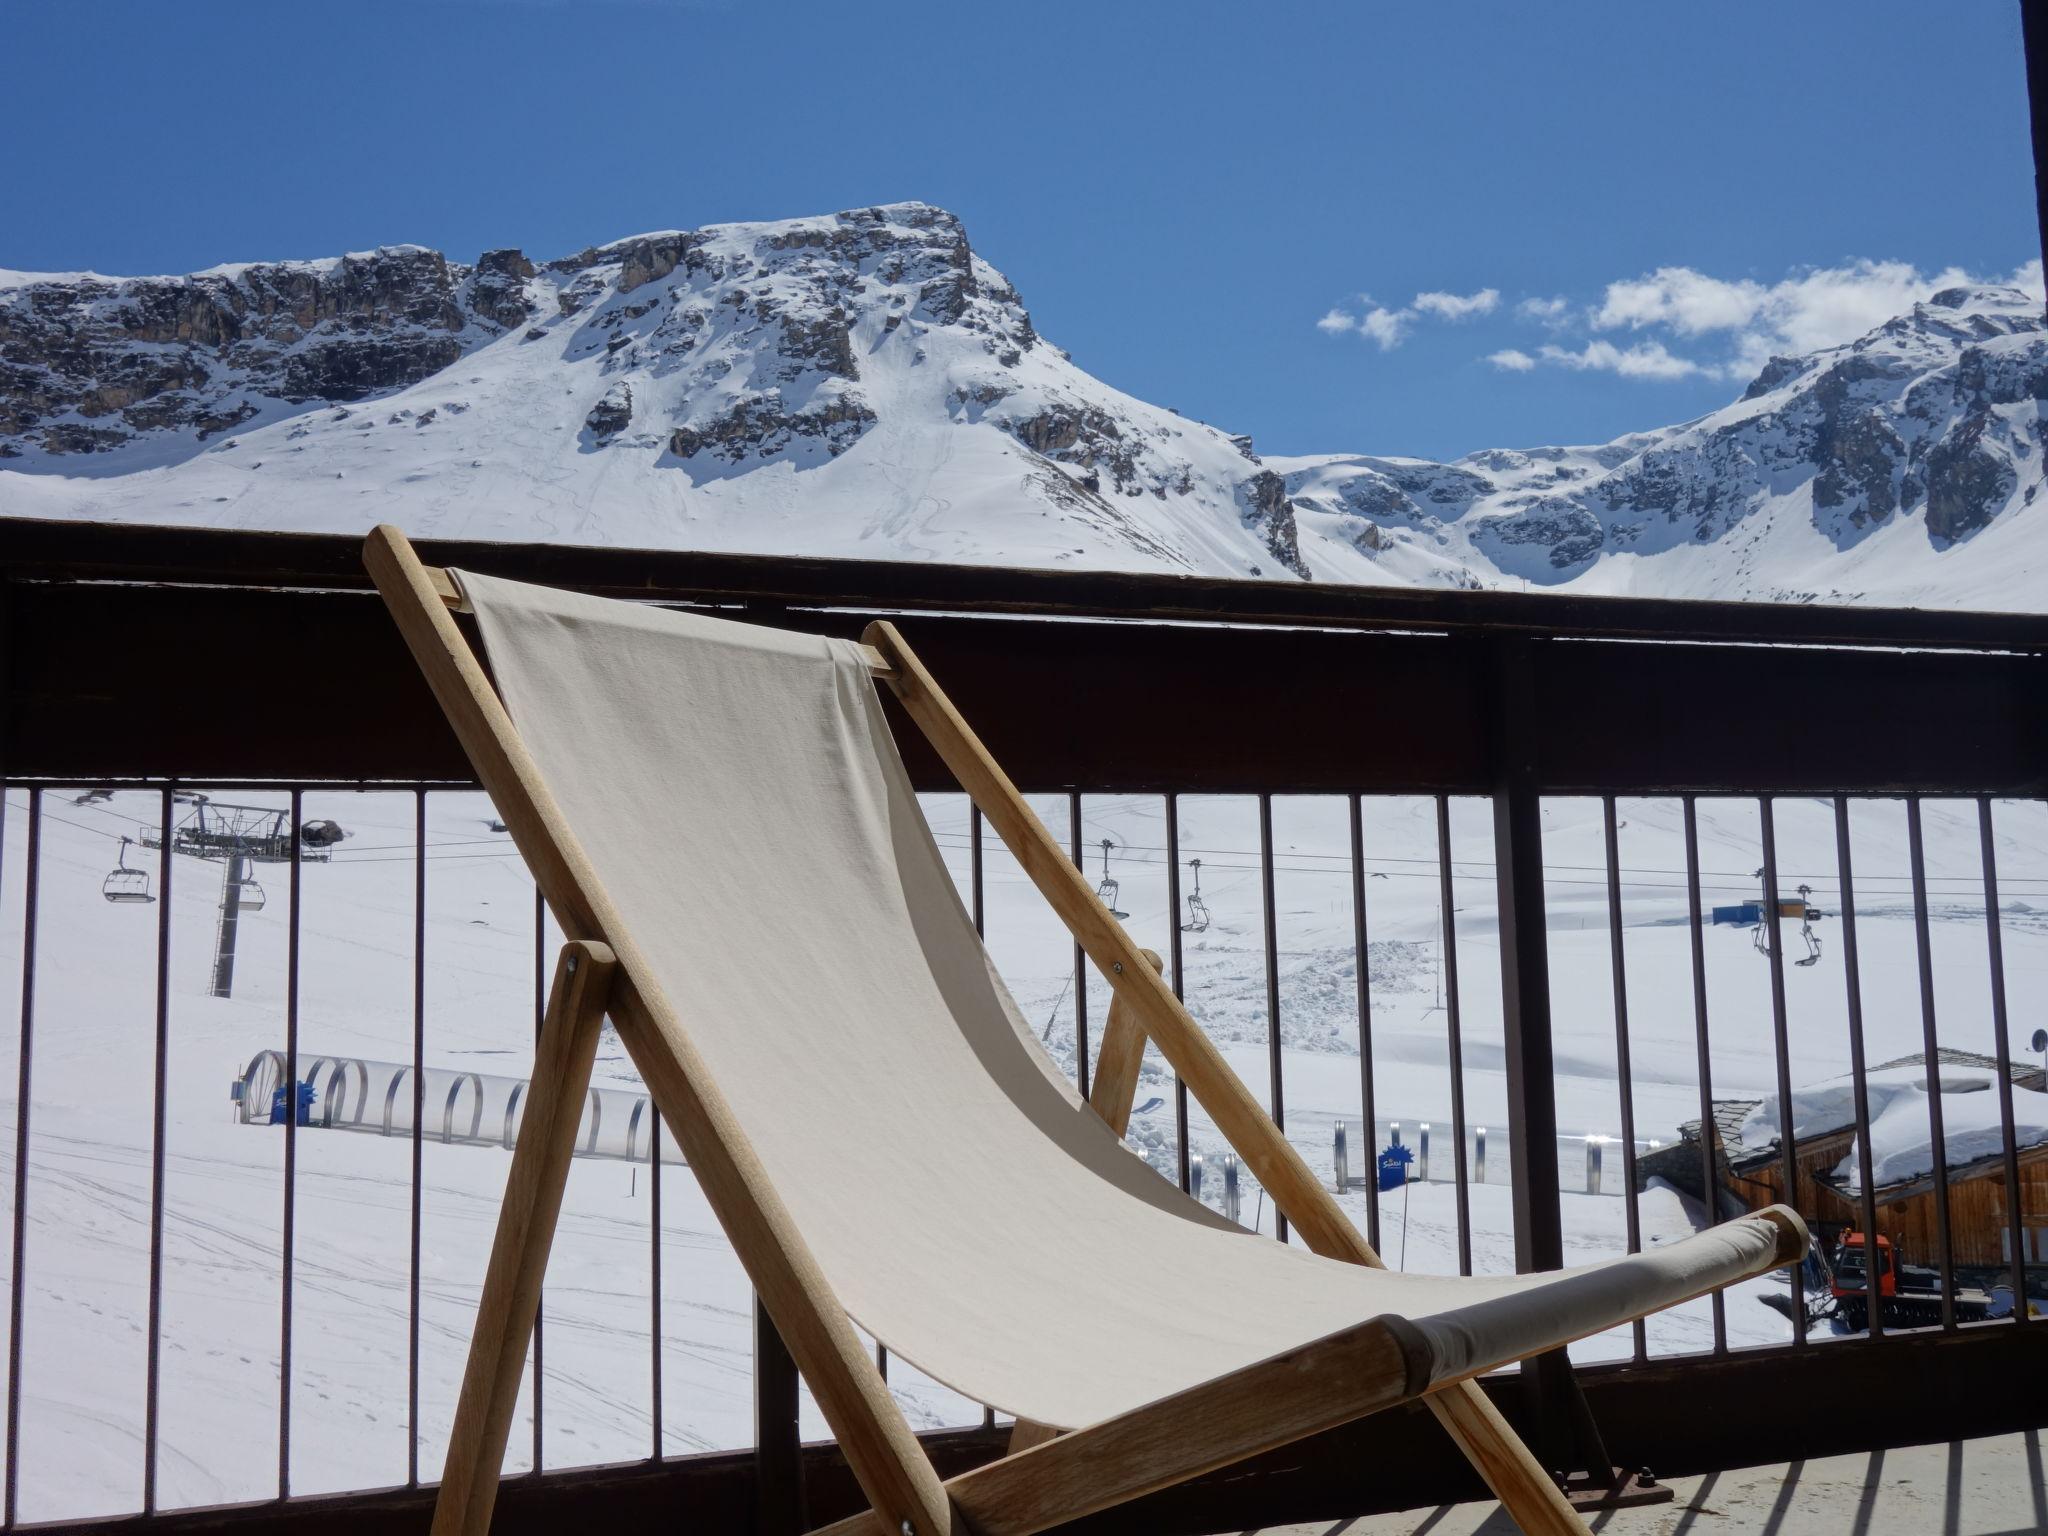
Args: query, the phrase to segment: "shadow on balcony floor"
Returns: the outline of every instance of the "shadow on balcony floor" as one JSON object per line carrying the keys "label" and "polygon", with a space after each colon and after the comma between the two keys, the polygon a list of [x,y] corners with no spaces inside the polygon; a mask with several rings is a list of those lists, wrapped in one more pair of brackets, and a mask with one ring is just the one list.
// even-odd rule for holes
{"label": "shadow on balcony floor", "polygon": [[[1678,1497],[1669,1505],[1617,1512],[1588,1521],[1588,1530],[1610,1536],[1871,1536],[2013,1536],[2048,1531],[2048,1453],[2041,1430],[2015,1434],[1732,1470],[1672,1480]],[[1516,1527],[1496,1504],[1473,1503],[1341,1521],[1274,1528],[1246,1536],[1515,1536]]]}

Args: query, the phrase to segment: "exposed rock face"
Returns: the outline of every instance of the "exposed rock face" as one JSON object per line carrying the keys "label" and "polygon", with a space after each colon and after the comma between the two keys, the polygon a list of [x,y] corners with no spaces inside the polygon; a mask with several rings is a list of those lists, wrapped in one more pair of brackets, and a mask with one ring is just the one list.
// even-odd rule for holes
{"label": "exposed rock face", "polygon": [[471,311],[503,331],[523,326],[535,309],[525,286],[538,275],[534,264],[515,248],[486,252],[480,257],[470,287],[469,300]]}
{"label": "exposed rock face", "polygon": [[618,292],[625,293],[668,276],[691,247],[691,238],[687,233],[638,238],[624,243],[623,247],[609,247],[606,252],[618,251],[621,268],[618,283]]}
{"label": "exposed rock face", "polygon": [[1948,542],[1959,540],[1986,526],[2012,495],[2018,479],[2006,455],[1998,449],[1996,419],[1987,411],[1976,411],[1936,442],[1924,458],[1927,527],[1931,537]]}
{"label": "exposed rock face", "polygon": [[613,386],[585,417],[585,427],[596,444],[602,445],[623,431],[632,423],[633,395],[630,385],[622,381]]}
{"label": "exposed rock face", "polygon": [[1262,469],[1245,483],[1240,492],[1244,502],[1243,520],[1258,534],[1280,565],[1305,579],[1310,573],[1299,550],[1298,530],[1293,506],[1286,493],[1285,481],[1276,472]]}
{"label": "exposed rock face", "polygon": [[516,252],[494,252],[474,270],[451,266],[439,253],[416,247],[389,247],[327,261],[245,265],[177,278],[38,280],[0,291],[0,439],[53,453],[103,452],[144,436],[190,430],[200,442],[265,413],[267,405],[356,400],[403,387],[447,368],[473,346],[526,318],[518,273],[533,271]]}
{"label": "exposed rock face", "polygon": [[834,458],[847,449],[877,418],[856,393],[847,392],[805,408],[789,411],[775,394],[757,396],[738,402],[720,416],[699,427],[676,427],[669,437],[669,451],[680,459],[705,454],[732,464],[751,457],[772,457],[784,454],[804,439],[816,443]]}

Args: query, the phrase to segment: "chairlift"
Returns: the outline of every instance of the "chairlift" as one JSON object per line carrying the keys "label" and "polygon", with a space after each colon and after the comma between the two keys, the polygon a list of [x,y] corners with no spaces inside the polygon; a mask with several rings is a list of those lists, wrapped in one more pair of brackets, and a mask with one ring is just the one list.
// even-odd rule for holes
{"label": "chairlift", "polygon": [[262,910],[266,902],[265,892],[252,873],[245,876],[240,883],[238,904],[241,911],[253,912]]}
{"label": "chairlift", "polygon": [[[1817,964],[1822,954],[1822,944],[1811,925],[1826,915],[1811,900],[1812,888],[1808,883],[1798,886],[1798,900],[1779,900],[1771,891],[1765,890],[1763,903],[1759,904],[1759,919],[1752,931],[1754,949],[1767,958],[1771,955],[1767,909],[1774,902],[1781,922],[1796,917],[1800,923],[1798,934],[1806,949],[1805,955],[1791,962],[1797,967],[1807,968]],[[1755,874],[1761,879],[1764,872],[1760,868]]]}
{"label": "chairlift", "polygon": [[1198,858],[1189,861],[1193,874],[1193,886],[1187,897],[1188,909],[1187,920],[1180,925],[1180,931],[1198,933],[1206,930],[1210,923],[1210,913],[1201,896],[1199,887],[1201,862]]}
{"label": "chairlift", "polygon": [[133,840],[124,835],[120,840],[120,852],[116,869],[108,873],[102,885],[102,896],[110,903],[153,903],[155,898],[151,890],[151,878],[147,870],[131,869],[125,864],[126,850]]}
{"label": "chairlift", "polygon": [[326,850],[334,848],[350,834],[336,822],[330,819],[317,819],[304,822],[299,829],[299,840],[304,848],[312,850]]}
{"label": "chairlift", "polygon": [[1120,920],[1128,917],[1129,913],[1118,909],[1119,882],[1109,874],[1109,853],[1116,846],[1113,839],[1106,837],[1099,841],[1102,852],[1102,877],[1096,892],[1097,897],[1109,911],[1111,916]]}
{"label": "chairlift", "polygon": [[1826,915],[1811,901],[1812,889],[1809,884],[1802,884],[1797,888],[1801,901],[1801,924],[1800,935],[1809,950],[1806,956],[1794,962],[1799,968],[1812,967],[1821,957],[1821,942],[1812,929],[1812,923]]}

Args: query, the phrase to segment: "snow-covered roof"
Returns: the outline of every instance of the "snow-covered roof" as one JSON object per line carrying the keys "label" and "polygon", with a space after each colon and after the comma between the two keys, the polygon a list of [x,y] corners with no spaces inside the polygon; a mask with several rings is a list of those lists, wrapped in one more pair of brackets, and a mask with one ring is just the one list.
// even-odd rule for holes
{"label": "snow-covered roof", "polygon": [[[1845,1075],[1793,1091],[1792,1135],[1800,1141],[1855,1127],[1856,1121],[1853,1075]],[[1782,1132],[1776,1095],[1757,1100],[1716,1101],[1715,1122],[1731,1155],[1776,1147]],[[1995,1085],[1998,1065],[1994,1057],[1944,1046],[1936,1052],[1937,1074],[1944,1100],[1957,1093],[1972,1093]],[[1880,1102],[1891,1086],[1902,1085],[1925,1096],[1927,1055],[1922,1051],[1892,1059],[1867,1070],[1872,1117],[1880,1113]],[[2013,1061],[2006,1071],[2015,1088],[2039,1093],[2048,1087],[2040,1065]]]}
{"label": "snow-covered roof", "polygon": [[[1934,1161],[1925,1053],[1899,1058],[1866,1072],[1873,1183],[1880,1190],[1927,1176]],[[1953,1171],[2003,1152],[2003,1120],[1995,1059],[1945,1048],[1938,1053],[1936,1070],[1947,1166]],[[1782,1127],[1776,1095],[1755,1101],[1717,1103],[1715,1119],[1730,1157],[1739,1162],[1763,1159],[1778,1146]],[[1854,1077],[1845,1075],[1793,1091],[1791,1129],[1795,1140],[1811,1140],[1856,1126]],[[2048,1091],[2041,1090],[2039,1070],[2011,1069],[2015,1145],[2018,1149],[2048,1144]],[[1860,1145],[1854,1140],[1828,1178],[1848,1194],[1860,1193]]]}
{"label": "snow-covered roof", "polygon": [[[1891,1059],[1866,1071],[1866,1085],[1873,1125],[1873,1177],[1879,1190],[1927,1176],[1933,1168],[1932,1137],[1928,1128],[1926,1052]],[[1943,1046],[1936,1052],[1948,1167],[1953,1171],[2002,1152],[2002,1120],[1996,1088],[1998,1063],[1992,1056]],[[1778,1156],[1781,1134],[1777,1095],[1758,1098],[1715,1100],[1712,1107],[1717,1140],[1734,1169],[1753,1168]],[[1854,1075],[1845,1075],[1793,1090],[1792,1134],[1804,1143],[1856,1128]],[[2030,1060],[2009,1061],[2005,1072],[2013,1085],[2015,1145],[2018,1150],[2048,1144],[2048,1071]],[[1844,1159],[1826,1178],[1851,1195],[1860,1193],[1860,1152],[1853,1138]],[[1679,1126],[1682,1138],[1697,1142],[1700,1123],[1694,1119]]]}
{"label": "snow-covered roof", "polygon": [[[2009,1060],[2006,1073],[2015,1084],[2037,1090],[2048,1088],[2048,1068],[2033,1060]],[[1937,1049],[1936,1058],[1941,1065],[1976,1067],[1991,1071],[1997,1071],[1997,1058],[1985,1054],[1944,1046]],[[1918,1052],[1878,1064],[1874,1071],[1925,1064],[1925,1052]]]}
{"label": "snow-covered roof", "polygon": [[[1917,1100],[1910,1091],[1888,1094],[1881,1109],[1873,1098],[1870,1143],[1873,1185],[1880,1192],[1930,1175],[1934,1162],[1930,1118],[1923,1090]],[[1981,1081],[1969,1092],[1949,1088],[1945,1077],[1941,1101],[1945,1158],[1948,1173],[2003,1154],[2003,1120],[1999,1094],[1990,1091],[1991,1081]],[[2012,1088],[2014,1135],[2016,1149],[2048,1145],[2048,1093],[2016,1087]],[[1831,1179],[1848,1194],[1861,1194],[1860,1148],[1853,1144]]]}

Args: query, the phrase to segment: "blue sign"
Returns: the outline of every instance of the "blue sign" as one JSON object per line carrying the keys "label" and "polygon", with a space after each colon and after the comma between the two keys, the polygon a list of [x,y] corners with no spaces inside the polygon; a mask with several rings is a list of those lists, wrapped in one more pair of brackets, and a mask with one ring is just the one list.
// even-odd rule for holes
{"label": "blue sign", "polygon": [[1395,1143],[1380,1153],[1377,1158],[1378,1188],[1384,1192],[1403,1186],[1407,1182],[1409,1165],[1413,1162],[1414,1153],[1408,1147]]}
{"label": "blue sign", "polygon": [[[314,1093],[313,1084],[301,1081],[297,1086],[297,1125],[309,1126]],[[270,1124],[285,1124],[287,1116],[288,1088],[280,1083],[273,1092]]]}

